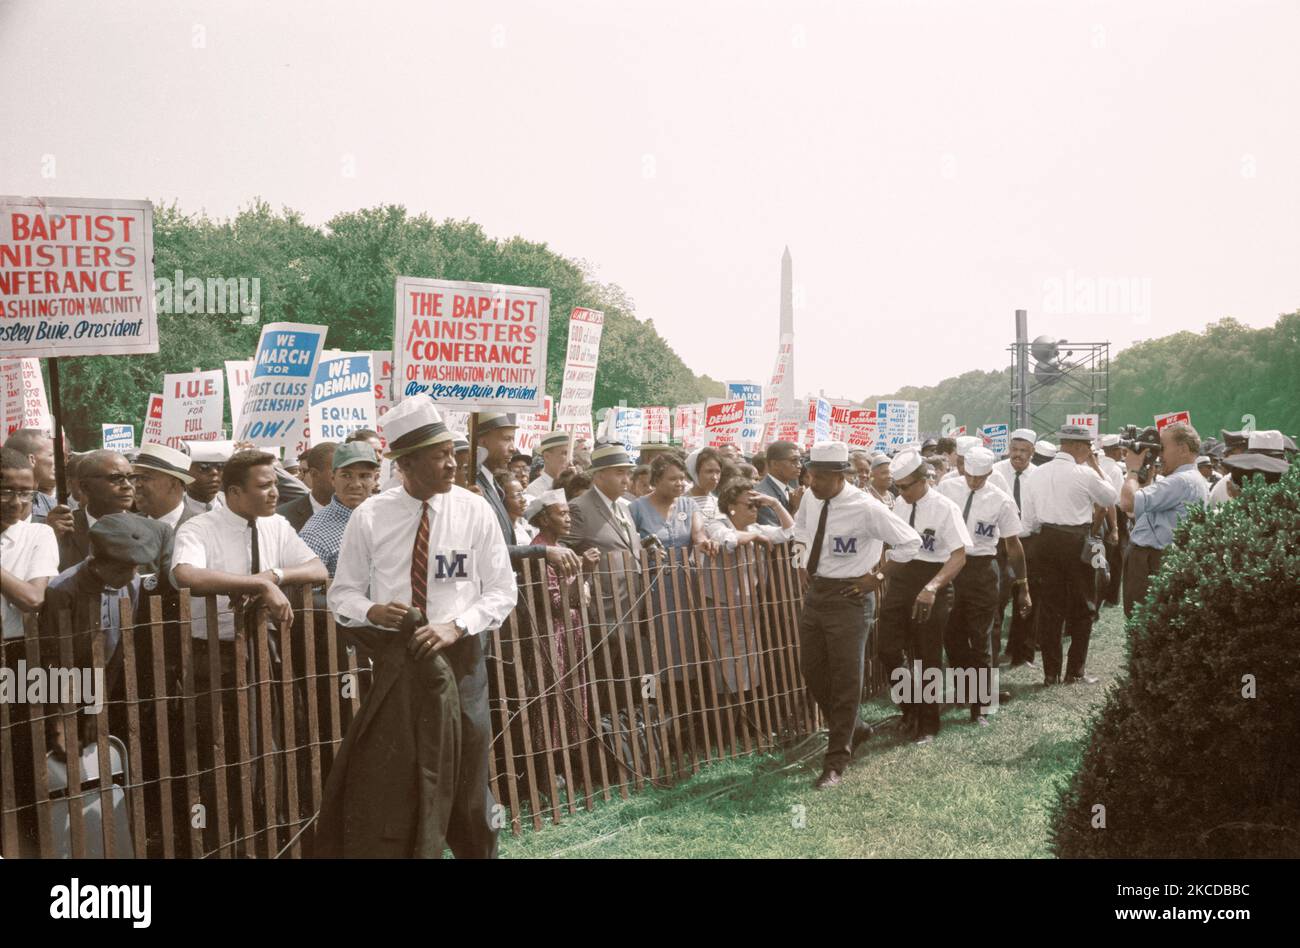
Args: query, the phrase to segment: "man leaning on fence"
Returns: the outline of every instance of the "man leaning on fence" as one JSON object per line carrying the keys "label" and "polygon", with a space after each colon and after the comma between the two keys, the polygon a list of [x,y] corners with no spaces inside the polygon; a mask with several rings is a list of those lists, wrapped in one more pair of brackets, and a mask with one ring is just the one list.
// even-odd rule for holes
{"label": "man leaning on fence", "polygon": [[375,668],[372,687],[331,769],[313,850],[316,855],[441,856],[443,838],[457,858],[495,858],[499,823],[489,783],[489,757],[492,741],[483,635],[504,622],[517,602],[517,589],[503,535],[489,501],[455,485],[456,467],[453,438],[427,395],[405,398],[384,416],[382,427],[391,458],[400,470],[403,484],[370,498],[353,511],[344,532],[328,603],[335,616],[372,650]]}
{"label": "man leaning on fence", "polygon": [[[255,450],[236,451],[224,465],[221,481],[226,504],[182,523],[175,537],[171,572],[174,585],[191,592],[192,635],[197,640],[194,658],[198,736],[201,757],[213,746],[215,733],[210,690],[220,689],[230,813],[239,811],[239,784],[233,764],[238,758],[236,679],[235,610],[242,610],[251,623],[254,605],[265,607],[273,624],[283,626],[293,622],[293,609],[280,587],[326,582],[326,568],[296,534],[289,522],[275,512],[278,494],[273,455]],[[213,760],[199,761],[205,770],[201,801],[207,811],[209,833],[205,847],[212,849],[215,803]],[[211,600],[215,596],[217,643],[210,642],[208,611]],[[221,680],[212,682],[210,649],[217,648]],[[257,640],[249,634],[246,656],[251,663]]]}
{"label": "man leaning on fence", "polygon": [[847,482],[850,464],[845,443],[823,442],[813,445],[809,467],[811,474],[811,498],[804,496],[795,519],[794,542],[807,550],[802,560],[808,581],[799,628],[803,678],[812,697],[828,721],[829,735],[823,770],[815,785],[819,789],[838,786],[854,750],[872,731],[857,717],[861,695],[866,637],[864,598],[879,593],[885,575],[876,571],[882,543],[911,555],[922,545],[919,534],[875,499]]}

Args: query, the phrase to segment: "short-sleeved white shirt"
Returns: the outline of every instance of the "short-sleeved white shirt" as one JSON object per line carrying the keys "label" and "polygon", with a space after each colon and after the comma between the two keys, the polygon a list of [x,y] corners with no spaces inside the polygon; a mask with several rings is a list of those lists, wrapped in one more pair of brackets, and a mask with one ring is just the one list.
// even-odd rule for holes
{"label": "short-sleeved white shirt", "polygon": [[[0,534],[0,563],[6,571],[24,581],[43,578],[51,578],[58,575],[59,552],[56,535],[48,525],[19,520]],[[3,625],[3,639],[14,639],[23,637],[23,611],[0,594],[0,619]]]}
{"label": "short-sleeved white shirt", "polygon": [[[251,575],[251,529],[248,521],[223,506],[192,518],[181,525],[176,534],[172,556],[173,580],[175,566],[186,565],[246,576]],[[290,568],[306,564],[317,558],[282,515],[257,518],[260,569]],[[234,637],[234,623],[228,595],[217,595],[216,599],[218,610],[218,633],[221,640],[231,641]],[[204,597],[194,596],[191,608],[193,638],[207,639],[206,601]]]}

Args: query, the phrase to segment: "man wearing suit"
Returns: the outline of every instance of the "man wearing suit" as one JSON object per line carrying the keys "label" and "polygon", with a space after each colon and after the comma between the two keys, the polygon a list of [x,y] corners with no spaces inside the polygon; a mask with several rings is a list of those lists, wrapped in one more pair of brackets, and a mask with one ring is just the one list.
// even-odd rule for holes
{"label": "man wearing suit", "polygon": [[69,569],[86,559],[90,552],[89,531],[98,519],[105,516],[130,510],[134,499],[131,465],[123,455],[113,450],[94,450],[80,457],[77,466],[78,479],[86,502],[73,513],[73,530],[59,537],[60,570]]}
{"label": "man wearing suit", "polygon": [[187,494],[186,489],[195,480],[190,473],[191,459],[182,452],[157,443],[143,445],[132,465],[136,511],[171,528],[173,532],[184,522],[206,511],[205,506]]}
{"label": "man wearing suit", "polygon": [[[756,487],[757,491],[777,499],[792,515],[797,512],[803,490],[797,486],[799,475],[799,460],[800,454],[798,446],[790,442],[775,442],[768,448],[766,457],[767,473]],[[761,524],[778,526],[779,522],[775,512],[764,507],[759,509],[757,521]]]}
{"label": "man wearing suit", "polygon": [[333,498],[332,463],[337,444],[333,442],[321,442],[310,449],[306,456],[310,473],[310,491],[305,495],[281,504],[276,512],[286,518],[297,533],[301,533],[308,520],[317,512],[329,505]]}
{"label": "man wearing suit", "polygon": [[476,431],[480,453],[486,451],[486,455],[478,466],[476,484],[482,496],[488,501],[502,530],[512,565],[517,565],[522,559],[544,559],[567,580],[577,575],[580,568],[580,561],[574,552],[566,547],[538,545],[521,545],[517,543],[513,523],[505,507],[504,497],[493,473],[505,468],[512,455],[517,423],[513,414],[483,412],[478,414]]}
{"label": "man wearing suit", "polygon": [[[579,553],[592,548],[611,555],[599,569],[598,579],[605,626],[616,633],[606,640],[606,646],[593,652],[615,678],[636,678],[634,694],[639,693],[640,670],[637,665],[636,652],[639,584],[637,571],[642,545],[627,503],[623,498],[628,489],[634,463],[621,443],[598,446],[593,452],[591,464],[592,488],[570,502],[569,507],[573,531],[570,538]],[[600,622],[601,611],[593,605],[587,617],[593,625]],[[627,657],[627,668],[622,670],[622,657],[618,647],[620,638],[624,644]],[[632,563],[626,570],[618,554],[630,555]],[[649,658],[649,640],[641,643],[641,654]],[[619,688],[619,702],[625,700]]]}

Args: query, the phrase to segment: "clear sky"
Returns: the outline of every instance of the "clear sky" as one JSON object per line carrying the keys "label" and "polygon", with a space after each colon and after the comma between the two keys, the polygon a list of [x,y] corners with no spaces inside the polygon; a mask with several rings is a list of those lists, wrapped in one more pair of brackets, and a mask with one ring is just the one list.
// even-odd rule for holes
{"label": "clear sky", "polygon": [[1015,308],[1029,310],[1031,334],[1123,345],[1232,316],[1259,327],[1300,304],[1300,2],[877,0],[873,2],[455,2],[68,2],[0,0],[0,193],[160,199],[225,217],[256,195],[322,223],[336,212],[393,201],[438,218],[473,218],[496,238],[519,234],[594,265],[599,279],[620,284],[696,372],[766,381],[776,354],[781,249],[788,244],[794,257],[796,390],[858,397],[1006,364]]}

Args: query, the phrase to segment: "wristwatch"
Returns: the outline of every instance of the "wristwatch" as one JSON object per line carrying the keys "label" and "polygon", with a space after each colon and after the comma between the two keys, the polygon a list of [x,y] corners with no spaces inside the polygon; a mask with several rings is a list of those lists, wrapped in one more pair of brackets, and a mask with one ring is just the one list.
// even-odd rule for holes
{"label": "wristwatch", "polygon": [[468,626],[459,618],[455,618],[453,623],[459,631],[461,638],[468,634]]}
{"label": "wristwatch", "polygon": [[880,570],[876,570],[872,574],[879,584],[885,581],[886,577],[884,572]]}
{"label": "wristwatch", "polygon": [[272,567],[270,570],[273,574],[276,586],[282,586],[284,579],[284,570],[277,567]]}
{"label": "wristwatch", "polygon": [[933,594],[937,593],[938,587],[931,583],[927,583],[924,588],[924,590]]}

